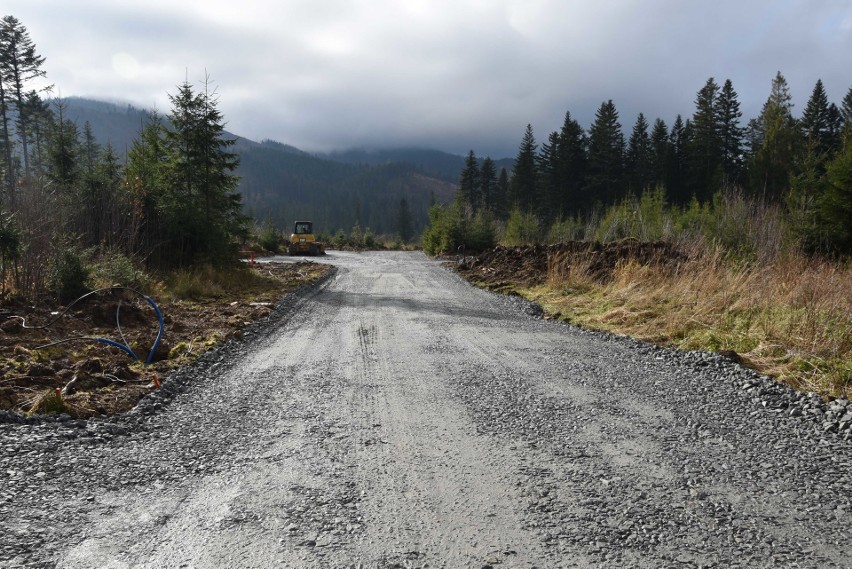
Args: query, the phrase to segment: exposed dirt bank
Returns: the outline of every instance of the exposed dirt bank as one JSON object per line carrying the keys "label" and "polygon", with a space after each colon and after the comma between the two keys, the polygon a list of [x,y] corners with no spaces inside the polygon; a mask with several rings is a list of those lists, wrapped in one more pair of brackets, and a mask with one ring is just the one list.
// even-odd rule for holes
{"label": "exposed dirt bank", "polygon": [[[29,305],[21,302],[3,306],[0,324],[0,409],[24,414],[65,414],[80,418],[115,415],[131,408],[144,396],[154,390],[171,370],[189,363],[218,342],[239,336],[246,325],[269,315],[275,304],[286,293],[320,278],[331,269],[328,265],[299,262],[255,264],[243,289],[223,291],[214,298],[160,301],[155,298],[164,318],[165,332],[152,357],[152,365],[145,365],[158,332],[158,322],[154,310],[141,296],[127,292],[106,292],[89,297],[60,317],[62,307]],[[139,357],[139,363],[123,350],[92,338],[100,338],[127,345]]]}

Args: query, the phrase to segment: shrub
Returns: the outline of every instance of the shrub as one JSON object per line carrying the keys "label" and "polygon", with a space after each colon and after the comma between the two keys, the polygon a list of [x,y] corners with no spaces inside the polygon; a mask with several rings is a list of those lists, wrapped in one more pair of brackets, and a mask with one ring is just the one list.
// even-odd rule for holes
{"label": "shrub", "polygon": [[462,215],[462,208],[457,204],[447,207],[437,204],[430,208],[429,212],[430,226],[425,230],[422,240],[424,249],[428,254],[436,255],[443,252],[455,251],[463,242],[462,227],[463,222]]}
{"label": "shrub", "polygon": [[281,243],[283,239],[281,231],[271,224],[267,222],[257,230],[257,240],[259,245],[266,250],[275,253],[279,253],[281,249]]}
{"label": "shrub", "polygon": [[463,242],[467,250],[480,251],[493,248],[496,244],[496,239],[494,225],[492,218],[487,212],[480,210],[473,217],[467,225],[465,231],[463,231]]}
{"label": "shrub", "polygon": [[561,243],[571,241],[581,240],[585,237],[586,224],[576,217],[567,217],[569,218],[560,219],[553,223],[547,235],[547,241],[550,243]]}
{"label": "shrub", "polygon": [[655,241],[673,238],[675,226],[672,211],[666,202],[665,193],[661,187],[651,191],[644,192],[638,200],[635,196],[628,196],[620,203],[609,208],[600,223],[595,234],[596,241],[609,242],[629,238],[634,238],[644,241]]}
{"label": "shrub", "polygon": [[718,192],[713,199],[712,212],[704,228],[704,235],[709,241],[719,244],[727,251],[737,257],[747,260],[769,261],[777,257],[784,245],[785,225],[780,206],[774,204],[770,204],[754,198],[750,198],[737,191]]}
{"label": "shrub", "polygon": [[508,246],[514,246],[530,244],[537,242],[540,237],[540,227],[539,222],[534,214],[523,212],[515,207],[510,214],[506,227],[502,243]]}
{"label": "shrub", "polygon": [[848,135],[843,148],[827,166],[826,177],[826,189],[820,201],[820,210],[827,237],[828,246],[835,251],[846,254],[852,254],[852,135]]}
{"label": "shrub", "polygon": [[57,297],[60,302],[65,303],[69,302],[88,292],[86,282],[89,277],[89,270],[85,262],[85,252],[74,244],[69,246],[59,246],[51,264],[48,277],[48,290]]}
{"label": "shrub", "polygon": [[92,264],[89,279],[94,288],[108,287],[115,285],[130,287],[144,292],[152,286],[152,278],[140,268],[139,264],[125,254],[117,250],[107,250],[99,254]]}

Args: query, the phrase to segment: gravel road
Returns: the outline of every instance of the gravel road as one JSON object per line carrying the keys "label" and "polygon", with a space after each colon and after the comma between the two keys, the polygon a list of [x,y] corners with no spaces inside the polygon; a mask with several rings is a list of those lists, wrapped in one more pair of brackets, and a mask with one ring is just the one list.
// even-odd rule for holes
{"label": "gravel road", "polygon": [[796,394],[714,355],[672,351],[539,319],[537,308],[517,299],[477,290],[420,253],[332,253],[327,260],[339,268],[325,284],[287,298],[268,322],[258,324],[241,343],[228,343],[164,382],[163,389],[123,418],[18,424],[8,415],[0,426],[0,567],[124,568],[339,567],[389,568],[636,567],[852,567],[852,406],[843,401],[827,405],[808,395]]}

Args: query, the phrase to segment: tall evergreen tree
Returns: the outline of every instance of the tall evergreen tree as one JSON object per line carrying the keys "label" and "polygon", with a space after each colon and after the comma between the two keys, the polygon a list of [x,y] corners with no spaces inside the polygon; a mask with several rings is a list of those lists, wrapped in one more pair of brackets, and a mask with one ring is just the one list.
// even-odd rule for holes
{"label": "tall evergreen tree", "polygon": [[649,183],[650,187],[667,186],[667,173],[669,166],[670,152],[670,146],[668,128],[665,122],[658,117],[655,121],[650,137],[650,176]]}
{"label": "tall evergreen tree", "polygon": [[586,183],[588,139],[581,125],[571,117],[570,112],[566,112],[564,122],[559,134],[560,140],[558,159],[559,194],[557,199],[558,209],[562,215],[574,214],[580,212],[590,205],[584,200],[583,189]]}
{"label": "tall evergreen tree", "polygon": [[521,142],[514,166],[513,174],[510,183],[510,201],[511,207],[516,207],[527,213],[532,213],[536,211],[540,201],[537,158],[536,154],[537,146],[531,125],[528,124]]}
{"label": "tall evergreen tree", "polygon": [[711,76],[698,93],[695,101],[696,109],[691,122],[692,128],[692,134],[689,145],[688,176],[690,191],[701,201],[708,201],[719,186],[721,181],[722,147],[717,119],[717,99],[719,92],[719,87]]}
{"label": "tall evergreen tree", "polygon": [[651,143],[648,131],[649,126],[644,114],[640,112],[635,123],[628,143],[625,161],[627,171],[626,175],[629,191],[635,195],[640,195],[650,183],[651,175]]}
{"label": "tall evergreen tree", "polygon": [[829,155],[832,156],[841,149],[843,128],[843,121],[840,109],[834,103],[830,103],[828,110],[828,122],[827,141],[829,149]]}
{"label": "tall evergreen tree", "polygon": [[53,114],[48,103],[41,98],[38,93],[34,91],[30,91],[27,96],[26,105],[26,114],[28,118],[28,140],[32,141],[34,147],[31,151],[31,156],[34,163],[32,166],[34,170],[38,172],[42,171],[46,162],[46,151],[49,137],[53,122]]}
{"label": "tall evergreen tree", "polygon": [[465,166],[461,173],[458,194],[463,203],[471,207],[474,211],[479,208],[480,180],[480,172],[478,162],[474,151],[470,150],[465,162]]}
{"label": "tall evergreen tree", "polygon": [[489,156],[483,159],[480,169],[480,188],[479,193],[481,201],[481,207],[487,211],[493,212],[494,208],[495,196],[497,180],[496,168],[494,162]]}
{"label": "tall evergreen tree", "polygon": [[159,204],[163,203],[166,190],[165,169],[168,162],[168,153],[165,137],[165,127],[160,116],[154,112],[147,124],[143,125],[140,135],[134,142],[128,153],[127,166],[125,170],[126,184],[134,199],[135,211],[138,221],[138,238],[146,256],[163,239]]}
{"label": "tall evergreen tree", "polygon": [[737,94],[733,88],[732,83],[729,78],[724,84],[717,98],[716,111],[716,121],[721,154],[722,181],[723,185],[738,185],[742,174],[743,162],[743,143],[744,129],[740,126],[741,112]]}
{"label": "tall evergreen tree", "polygon": [[[10,71],[10,66],[6,60],[6,50],[4,45],[0,43],[0,149],[1,154],[0,171],[3,175],[4,190],[10,200],[14,200],[16,176],[13,159],[12,117],[6,85]],[[2,41],[2,36],[0,36],[0,42]]]}
{"label": "tall evergreen tree", "polygon": [[842,121],[843,137],[845,137],[848,133],[852,133],[852,88],[851,86],[842,100],[840,109],[841,121]]}
{"label": "tall evergreen tree", "polygon": [[809,147],[813,148],[816,154],[827,157],[833,145],[831,128],[832,126],[828,99],[822,81],[818,79],[805,108],[799,124],[804,141]]}
{"label": "tall evergreen tree", "polygon": [[56,101],[56,125],[50,138],[48,174],[54,186],[69,199],[73,199],[77,183],[80,178],[80,146],[79,135],[76,123],[66,118],[66,104],[62,101]]}
{"label": "tall evergreen tree", "polygon": [[611,99],[601,105],[589,130],[589,145],[587,182],[585,191],[590,203],[612,204],[624,196],[624,136],[618,118],[618,113]]}
{"label": "tall evergreen tree", "polygon": [[232,174],[238,164],[238,156],[229,150],[236,141],[224,137],[223,118],[217,107],[217,98],[209,90],[209,82],[205,80],[203,92],[196,93],[187,81],[182,84],[175,95],[170,95],[172,110],[168,118],[172,128],[166,130],[166,146],[170,160],[166,172],[166,211],[169,215],[168,226],[174,248],[165,260],[182,265],[203,261],[216,263],[233,261],[236,257],[237,240],[245,235],[245,220],[241,213],[241,197],[236,192],[238,178]]}
{"label": "tall evergreen tree", "polygon": [[47,75],[41,67],[46,59],[36,53],[35,45],[24,25],[13,16],[5,16],[0,23],[0,76],[5,84],[5,93],[14,107],[17,115],[16,122],[17,134],[21,142],[25,176],[29,177],[29,160],[28,135],[30,119],[27,106],[28,86],[32,80]]}
{"label": "tall evergreen tree", "polygon": [[847,137],[840,151],[827,164],[826,177],[826,188],[824,193],[820,198],[821,220],[828,247],[833,250],[846,254],[852,254],[852,137]]}
{"label": "tall evergreen tree", "polygon": [[779,71],[772,82],[771,92],[758,119],[763,138],[754,156],[751,172],[753,190],[772,199],[779,199],[789,188],[800,137],[798,127],[792,115],[792,100],[786,80]]}
{"label": "tall evergreen tree", "polygon": [[561,139],[558,132],[552,132],[548,138],[548,142],[543,144],[539,158],[539,190],[540,196],[537,213],[542,221],[549,224],[559,213],[559,195],[561,191],[562,180],[561,175],[563,170],[560,163],[561,145]]}
{"label": "tall evergreen tree", "polygon": [[687,129],[681,115],[677,115],[669,136],[670,157],[668,163],[666,178],[666,185],[670,198],[674,203],[682,205],[688,203],[691,197],[685,181],[687,158]]}
{"label": "tall evergreen tree", "polygon": [[492,211],[497,219],[504,220],[508,218],[509,213],[510,185],[509,176],[506,168],[501,168],[496,185],[492,208]]}

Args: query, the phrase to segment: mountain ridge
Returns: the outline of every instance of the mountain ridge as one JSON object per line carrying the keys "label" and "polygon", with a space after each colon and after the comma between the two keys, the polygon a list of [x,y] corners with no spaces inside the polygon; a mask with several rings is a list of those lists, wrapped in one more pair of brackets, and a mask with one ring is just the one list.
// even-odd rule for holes
{"label": "mountain ridge", "polygon": [[[314,219],[318,230],[330,233],[342,229],[348,232],[356,223],[379,234],[395,234],[400,201],[405,198],[412,214],[414,228],[419,234],[428,222],[428,207],[435,202],[447,203],[453,199],[459,174],[464,165],[464,157],[433,149],[405,148],[368,150],[354,149],[313,154],[293,146],[270,139],[255,141],[226,131],[226,136],[235,140],[234,149],[241,161],[236,173],[240,178],[238,190],[242,195],[245,211],[259,222],[267,221],[285,229],[297,218]],[[153,112],[135,107],[130,103],[110,102],[82,97],[61,98],[63,117],[76,123],[80,129],[88,122],[96,141],[103,146],[110,145],[123,161],[142,128],[153,117]]]}

